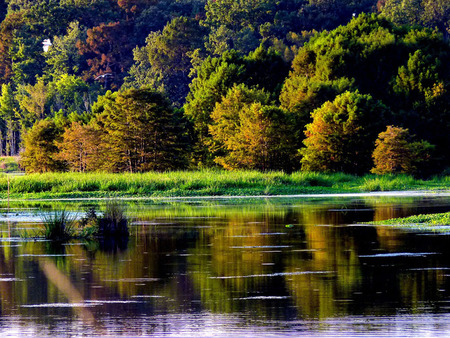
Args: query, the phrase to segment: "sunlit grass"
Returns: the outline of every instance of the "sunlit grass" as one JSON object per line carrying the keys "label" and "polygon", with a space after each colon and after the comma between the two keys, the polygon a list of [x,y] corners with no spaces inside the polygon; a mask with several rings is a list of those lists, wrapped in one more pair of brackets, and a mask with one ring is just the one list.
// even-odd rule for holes
{"label": "sunlit grass", "polygon": [[[157,197],[198,196],[247,196],[303,194],[318,193],[358,192],[404,190],[441,189],[448,189],[450,185],[450,176],[436,177],[429,180],[419,180],[407,175],[387,175],[383,176],[367,175],[362,177],[339,173],[332,174],[308,172],[295,172],[291,174],[280,172],[236,171],[212,170],[181,171],[162,173],[149,172],[145,173],[122,173],[118,174],[106,173],[56,173],[34,174],[10,178],[10,197],[19,198],[106,197],[124,197],[128,196]],[[8,184],[6,176],[0,176],[0,198],[6,198]]]}
{"label": "sunlit grass", "polygon": [[443,231],[450,231],[450,212],[445,213],[427,214],[423,214],[402,218],[396,218],[387,220],[371,222],[371,224],[382,225],[387,225],[398,226],[404,228],[420,230]]}

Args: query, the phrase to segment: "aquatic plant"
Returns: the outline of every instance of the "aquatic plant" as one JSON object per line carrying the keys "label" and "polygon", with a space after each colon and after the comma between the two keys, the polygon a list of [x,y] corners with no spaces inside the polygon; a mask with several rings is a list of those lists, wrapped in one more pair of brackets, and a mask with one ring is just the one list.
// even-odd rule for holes
{"label": "aquatic plant", "polygon": [[47,239],[58,241],[66,240],[71,238],[75,235],[76,219],[76,215],[74,215],[64,209],[58,210],[48,213],[44,214],[41,216],[43,224],[43,236]]}
{"label": "aquatic plant", "polygon": [[427,214],[423,214],[402,218],[396,218],[387,220],[371,222],[371,223],[376,224],[402,225],[419,225],[417,224],[432,226],[437,225],[441,226],[442,225],[450,225],[450,211],[445,213]]}
{"label": "aquatic plant", "polygon": [[369,224],[380,225],[387,225],[400,228],[405,229],[416,231],[422,231],[445,232],[447,233],[450,229],[450,211],[445,213],[427,214],[423,214],[417,215],[401,218],[397,218],[380,221],[369,222]]}
{"label": "aquatic plant", "polygon": [[102,217],[98,221],[98,235],[105,237],[120,237],[129,235],[128,225],[128,221],[125,215],[125,207],[116,200],[109,200],[106,204],[106,209]]}

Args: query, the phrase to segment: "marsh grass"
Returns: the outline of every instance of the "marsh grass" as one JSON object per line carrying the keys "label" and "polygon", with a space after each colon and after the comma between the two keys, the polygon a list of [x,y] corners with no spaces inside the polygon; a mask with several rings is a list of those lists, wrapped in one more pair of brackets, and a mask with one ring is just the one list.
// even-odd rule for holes
{"label": "marsh grass", "polygon": [[106,204],[106,209],[102,217],[98,221],[98,232],[100,236],[107,237],[120,237],[129,235],[128,225],[128,221],[125,215],[125,207],[116,200],[109,200]]}
{"label": "marsh grass", "polygon": [[[150,172],[144,173],[122,173],[118,174],[106,173],[55,173],[35,174],[13,177],[10,181],[10,193],[12,198],[64,198],[87,197],[119,197],[136,196],[154,197],[211,196],[285,195],[294,194],[382,191],[425,189],[447,189],[450,185],[450,176],[438,177],[428,180],[419,180],[407,175],[387,175],[383,176],[369,175],[360,177],[341,173],[333,173],[295,172],[291,174],[280,172],[234,171],[214,170],[203,170],[199,171],[180,171],[161,173]],[[0,176],[0,197],[6,198],[8,184],[6,176]]]}
{"label": "marsh grass", "polygon": [[63,241],[68,239],[73,238],[76,232],[76,215],[74,215],[67,210],[63,209],[44,214],[41,216],[43,225],[43,237],[50,240],[55,241]]}
{"label": "marsh grass", "polygon": [[57,210],[47,213],[41,214],[42,225],[42,229],[37,231],[32,232],[25,229],[21,232],[21,237],[28,238],[37,238],[42,237],[52,241],[59,242],[75,238],[89,239],[102,238],[111,238],[128,237],[129,233],[128,224],[128,219],[126,215],[124,206],[116,200],[107,201],[105,210],[102,216],[97,216],[96,209],[92,207],[88,209],[83,217],[79,221],[76,214],[65,209]]}

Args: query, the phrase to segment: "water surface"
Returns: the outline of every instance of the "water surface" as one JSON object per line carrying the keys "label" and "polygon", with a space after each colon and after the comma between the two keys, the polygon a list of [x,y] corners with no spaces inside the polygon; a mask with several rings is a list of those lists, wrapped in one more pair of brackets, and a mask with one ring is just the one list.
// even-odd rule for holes
{"label": "water surface", "polygon": [[40,226],[41,214],[65,207],[81,217],[88,207],[104,208],[104,202],[57,203],[43,202],[2,205],[0,220],[0,297],[1,305],[0,336],[166,336],[170,337],[195,336],[215,337],[294,336],[387,336],[392,337],[415,336],[447,336],[450,331],[450,255],[449,235],[400,230],[387,226],[369,226],[365,222],[425,213],[450,211],[449,197],[416,197],[369,197],[261,200],[256,203],[235,203],[231,200],[162,202],[129,201],[125,202],[131,226],[131,238],[118,241],[89,242],[78,240],[56,245],[47,241],[22,239],[19,235],[25,229],[30,232]]}

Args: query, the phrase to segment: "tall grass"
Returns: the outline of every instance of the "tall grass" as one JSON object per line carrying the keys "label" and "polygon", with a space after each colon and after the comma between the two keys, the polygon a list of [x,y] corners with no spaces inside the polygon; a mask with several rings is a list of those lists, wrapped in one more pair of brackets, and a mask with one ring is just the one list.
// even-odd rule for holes
{"label": "tall grass", "polygon": [[[11,196],[16,198],[33,197],[47,198],[56,197],[103,197],[126,196],[147,196],[151,197],[168,196],[203,196],[226,195],[277,195],[331,192],[382,191],[395,190],[428,189],[448,189],[450,185],[450,176],[438,177],[426,181],[417,180],[410,176],[404,175],[388,175],[384,176],[368,175],[361,177],[340,173],[330,174],[307,172],[295,172],[291,174],[280,172],[234,171],[212,170],[181,171],[162,173],[123,173],[119,174],[105,173],[52,173],[18,176],[11,178],[10,187]],[[5,197],[7,190],[7,180],[6,176],[0,176],[0,197]]]}
{"label": "tall grass", "polygon": [[76,220],[76,216],[75,216],[64,209],[62,210],[54,211],[48,214],[44,214],[41,216],[43,224],[43,236],[47,239],[55,241],[62,241],[70,238],[74,236],[75,232]]}

